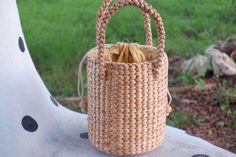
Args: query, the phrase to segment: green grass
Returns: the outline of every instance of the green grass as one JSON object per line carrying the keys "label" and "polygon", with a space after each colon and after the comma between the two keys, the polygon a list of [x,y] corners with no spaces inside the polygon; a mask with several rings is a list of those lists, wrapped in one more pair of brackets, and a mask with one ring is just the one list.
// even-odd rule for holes
{"label": "green grass", "polygon": [[[32,0],[30,1],[18,1],[18,6],[20,11],[20,15],[27,43],[33,59],[39,72],[47,86],[54,95],[59,96],[68,96],[77,95],[77,70],[78,64],[81,58],[87,51],[95,46],[95,26],[96,14],[102,1],[100,0],[49,0],[45,1],[39,0]],[[165,24],[167,35],[167,45],[166,50],[167,54],[195,55],[199,53],[203,53],[205,48],[212,43],[219,39],[223,39],[236,31],[236,12],[232,5],[231,0],[197,0],[153,0],[151,2],[154,7],[158,9],[163,18]],[[145,37],[143,26],[143,22],[139,10],[132,8],[127,8],[113,17],[109,25],[107,33],[107,43],[114,43],[118,41],[127,41],[144,43]],[[157,41],[157,35],[154,33],[154,41]],[[153,24],[153,30],[156,28]]]}
{"label": "green grass", "polygon": [[188,114],[184,112],[184,111],[180,109],[177,109],[173,111],[170,115],[168,119],[167,124],[172,126],[180,128],[184,128],[189,125],[200,125],[200,120],[199,122],[195,116],[188,113]]}

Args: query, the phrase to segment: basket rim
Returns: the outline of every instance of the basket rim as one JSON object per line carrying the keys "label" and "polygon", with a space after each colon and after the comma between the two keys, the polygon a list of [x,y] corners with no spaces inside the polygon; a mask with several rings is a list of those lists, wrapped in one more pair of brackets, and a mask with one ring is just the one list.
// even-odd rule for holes
{"label": "basket rim", "polygon": [[[149,64],[158,62],[159,60],[159,58],[149,61],[146,61],[138,63],[126,63],[118,62],[102,61],[106,64],[113,64],[122,66],[123,64],[123,66],[126,65],[130,66],[141,65]],[[87,54],[88,58],[92,59],[93,60],[97,60],[95,61],[99,62],[99,59],[94,57],[91,57],[91,54],[95,51],[93,50],[97,50],[98,48],[97,46],[93,48],[88,51]],[[140,45],[141,48],[150,49],[157,49],[156,47],[147,45]],[[105,44],[105,48],[110,48],[116,44]],[[163,52],[164,55],[167,59],[168,61],[168,58],[166,52]]]}

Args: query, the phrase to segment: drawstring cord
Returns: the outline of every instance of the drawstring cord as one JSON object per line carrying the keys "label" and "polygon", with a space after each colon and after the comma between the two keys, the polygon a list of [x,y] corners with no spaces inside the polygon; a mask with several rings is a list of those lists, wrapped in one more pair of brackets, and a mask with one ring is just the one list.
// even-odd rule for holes
{"label": "drawstring cord", "polygon": [[87,60],[87,53],[82,59],[79,65],[78,72],[78,87],[77,91],[78,89],[78,94],[81,100],[82,100],[82,99],[84,92],[83,81],[82,74],[83,66],[85,63],[86,58]]}
{"label": "drawstring cord", "polygon": [[172,102],[172,97],[170,93],[169,88],[167,93],[169,98],[167,109],[167,115],[168,117],[171,112],[172,110],[171,104]]}
{"label": "drawstring cord", "polygon": [[87,112],[87,101],[84,97],[84,90],[83,79],[82,74],[83,70],[83,66],[84,66],[88,56],[90,53],[91,52],[87,52],[82,59],[79,65],[78,72],[78,84],[77,88],[78,94],[80,98],[80,103],[79,105],[83,112]]}

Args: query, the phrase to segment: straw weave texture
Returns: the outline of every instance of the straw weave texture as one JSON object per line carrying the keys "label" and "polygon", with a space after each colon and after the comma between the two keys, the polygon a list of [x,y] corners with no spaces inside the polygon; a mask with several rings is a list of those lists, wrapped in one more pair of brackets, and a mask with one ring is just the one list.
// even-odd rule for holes
{"label": "straw weave texture", "polygon": [[[148,152],[158,147],[163,143],[168,104],[167,94],[168,90],[168,62],[167,57],[164,52],[165,34],[161,18],[155,9],[152,8],[142,0],[118,0],[115,4],[108,8],[98,26],[97,31],[97,48],[90,50],[99,54],[97,58],[92,55],[88,55],[87,66],[88,96],[88,119],[89,139],[92,145],[99,150],[114,155],[134,155]],[[140,63],[127,63],[105,62],[103,56],[105,47],[109,49],[109,46],[105,46],[105,32],[108,21],[115,12],[128,5],[132,5],[137,7],[152,16],[158,26],[159,40],[159,44],[158,48],[150,46],[142,46],[143,49],[147,49],[157,54],[156,60]]]}

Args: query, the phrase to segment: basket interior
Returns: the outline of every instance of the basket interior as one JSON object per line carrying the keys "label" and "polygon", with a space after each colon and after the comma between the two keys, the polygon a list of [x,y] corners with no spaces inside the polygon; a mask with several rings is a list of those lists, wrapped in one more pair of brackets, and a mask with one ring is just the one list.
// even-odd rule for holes
{"label": "basket interior", "polygon": [[[157,54],[155,50],[156,48],[151,46],[141,45],[140,44],[140,49],[143,53],[144,57],[145,55],[145,60],[143,62],[151,61],[155,60],[157,56]],[[106,45],[105,48],[104,55],[105,61],[107,61],[111,62],[112,61],[110,60],[108,60],[106,56],[110,54],[110,52],[114,50],[115,46],[116,45]],[[88,56],[94,58],[94,59],[98,59],[98,51],[97,47],[89,51]],[[113,59],[112,62],[118,62],[119,61],[115,61]],[[119,62],[121,63],[128,63],[126,62]],[[136,63],[134,62],[127,62],[130,63]],[[142,62],[138,62],[138,63],[142,63]]]}

